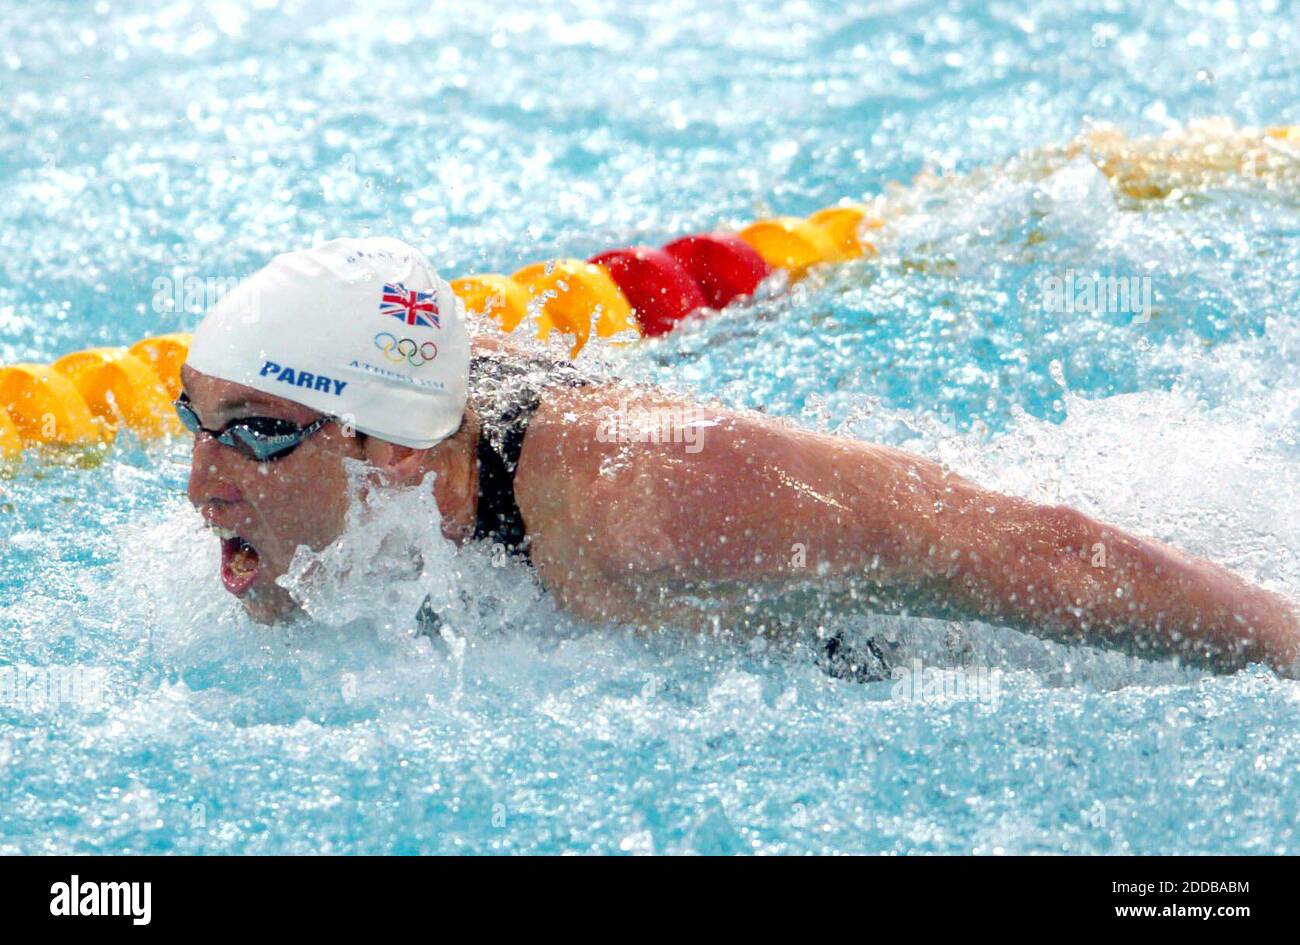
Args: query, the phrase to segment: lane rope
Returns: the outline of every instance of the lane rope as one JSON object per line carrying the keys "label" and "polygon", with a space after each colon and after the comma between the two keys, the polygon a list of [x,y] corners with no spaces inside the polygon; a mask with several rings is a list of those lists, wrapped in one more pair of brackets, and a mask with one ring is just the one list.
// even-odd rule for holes
{"label": "lane rope", "polygon": [[[863,235],[882,225],[864,205],[845,202],[803,218],[783,217],[758,220],[736,233],[708,232],[677,238],[659,249],[643,246],[623,247],[599,253],[587,260],[564,258],[530,264],[508,276],[497,273],[465,275],[449,283],[468,311],[493,322],[506,332],[518,330],[533,309],[538,337],[545,341],[554,331],[574,339],[568,354],[575,358],[590,339],[629,334],[644,337],[662,336],[691,314],[723,308],[740,297],[752,294],[774,270],[785,270],[791,283],[804,277],[812,266],[875,255],[876,249]],[[32,446],[108,446],[123,427],[145,440],[182,432],[171,406],[180,389],[179,374],[192,336],[182,332],[146,337],[130,347],[102,347],[73,352],[48,365],[24,363],[0,366],[0,457],[16,457]]]}
{"label": "lane rope", "polygon": [[[884,222],[866,205],[845,200],[803,218],[786,216],[760,219],[737,231],[698,233],[675,239],[661,247],[621,247],[596,254],[588,260],[564,258],[527,265],[509,276],[497,273],[466,275],[449,283],[468,311],[494,323],[507,332],[516,331],[533,312],[538,336],[543,340],[556,331],[573,339],[569,354],[575,358],[591,338],[662,336],[692,314],[721,309],[754,291],[774,271],[783,269],[790,284],[802,279],[814,267],[878,255],[871,236]],[[94,348],[67,354],[50,365],[26,363],[0,366],[0,458],[13,458],[34,446],[105,447],[123,427],[146,439],[175,434],[181,430],[170,405],[180,391],[179,371],[188,353],[190,334],[170,333],[145,338],[128,348]],[[1156,199],[1167,193],[1149,182],[1146,166],[1163,152],[1120,151],[1104,156],[1114,132],[1088,138],[1103,158],[1097,165],[1124,195]],[[1237,167],[1203,147],[1205,131],[1224,134],[1223,122],[1187,128],[1190,144],[1189,173]],[[1226,130],[1251,138],[1252,157],[1300,142],[1300,125]]]}

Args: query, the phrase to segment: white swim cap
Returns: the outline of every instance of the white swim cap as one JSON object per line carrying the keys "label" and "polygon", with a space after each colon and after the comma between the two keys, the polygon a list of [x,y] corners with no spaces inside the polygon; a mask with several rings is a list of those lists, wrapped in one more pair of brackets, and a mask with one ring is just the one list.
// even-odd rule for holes
{"label": "white swim cap", "polygon": [[409,447],[428,448],[458,430],[467,400],[469,341],[459,301],[418,250],[394,238],[337,239],[313,249],[281,254],[226,295],[205,315],[194,336],[186,362],[199,372],[279,396],[352,423],[359,432]]}

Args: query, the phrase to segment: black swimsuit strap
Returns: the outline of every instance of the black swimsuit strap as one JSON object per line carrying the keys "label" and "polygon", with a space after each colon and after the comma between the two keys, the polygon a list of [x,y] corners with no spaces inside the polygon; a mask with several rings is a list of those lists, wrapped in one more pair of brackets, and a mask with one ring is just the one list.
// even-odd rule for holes
{"label": "black swimsuit strap", "polygon": [[[515,493],[514,481],[529,422],[540,405],[543,385],[582,386],[592,382],[570,364],[535,356],[524,358],[500,358],[482,355],[471,358],[470,371],[472,402],[480,420],[479,438],[476,447],[479,483],[474,539],[483,539],[501,546],[510,554],[529,562],[528,535]],[[416,616],[416,634],[438,639],[441,620],[427,596]]]}
{"label": "black swimsuit strap", "polygon": [[592,380],[567,363],[532,354],[502,357],[480,355],[471,359],[470,370],[472,402],[480,420],[480,431],[476,451],[479,475],[478,504],[474,537],[502,545],[506,551],[527,561],[529,557],[526,529],[515,493],[514,480],[529,423],[540,405],[543,388],[547,386],[583,387]]}
{"label": "black swimsuit strap", "polygon": [[510,553],[528,557],[527,537],[524,521],[514,492],[514,477],[522,450],[528,422],[541,402],[535,394],[501,417],[498,448],[486,431],[481,431],[476,449],[478,464],[478,504],[474,537],[502,545]]}

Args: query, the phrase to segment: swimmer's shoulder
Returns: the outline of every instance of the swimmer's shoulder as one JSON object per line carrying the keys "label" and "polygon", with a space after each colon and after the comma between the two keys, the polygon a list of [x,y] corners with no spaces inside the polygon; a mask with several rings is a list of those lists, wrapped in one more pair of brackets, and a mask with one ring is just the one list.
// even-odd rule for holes
{"label": "swimmer's shoulder", "polygon": [[485,356],[498,358],[507,357],[522,357],[527,355],[529,351],[517,342],[509,340],[505,335],[484,331],[471,336],[471,357]]}

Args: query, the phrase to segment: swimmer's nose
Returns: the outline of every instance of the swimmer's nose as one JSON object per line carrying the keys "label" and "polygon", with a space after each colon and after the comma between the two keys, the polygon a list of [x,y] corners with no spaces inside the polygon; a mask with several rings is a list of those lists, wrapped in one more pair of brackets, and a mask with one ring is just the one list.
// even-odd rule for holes
{"label": "swimmer's nose", "polygon": [[240,489],[223,474],[223,465],[228,451],[210,437],[200,435],[194,442],[187,491],[187,495],[193,506],[200,507],[211,502],[238,502],[243,498]]}

